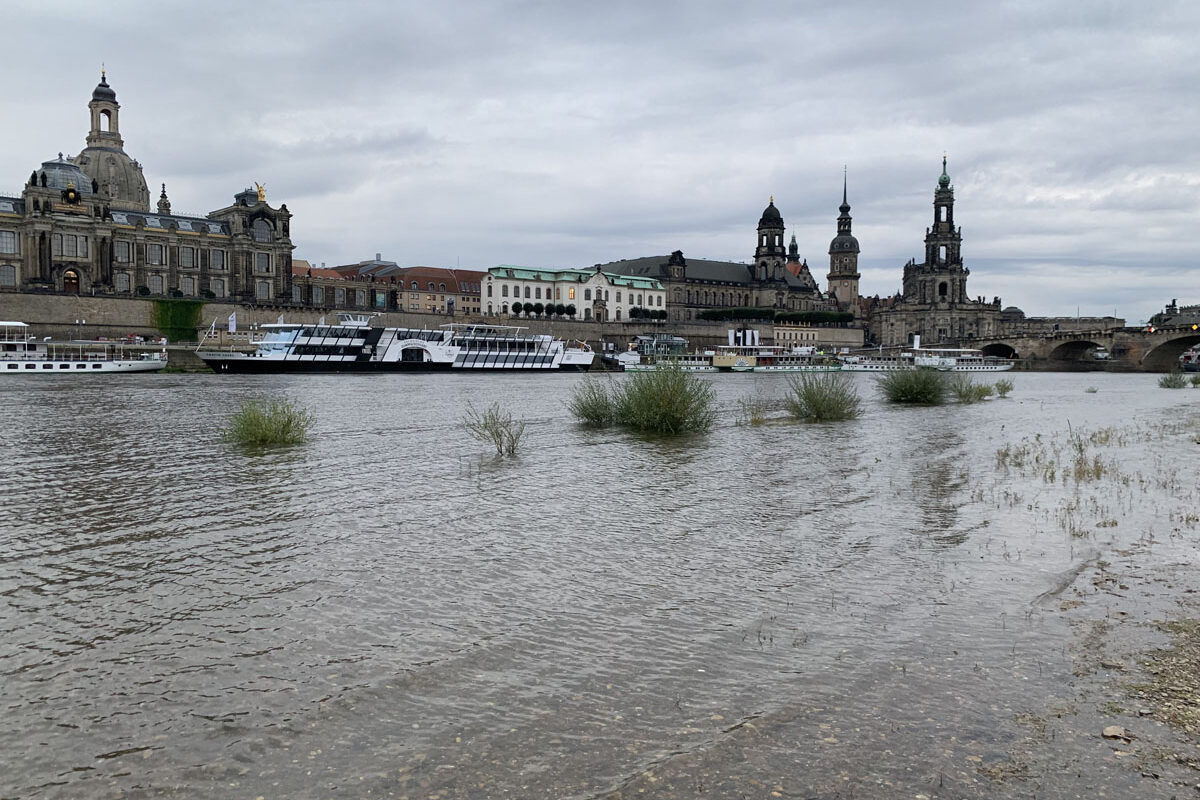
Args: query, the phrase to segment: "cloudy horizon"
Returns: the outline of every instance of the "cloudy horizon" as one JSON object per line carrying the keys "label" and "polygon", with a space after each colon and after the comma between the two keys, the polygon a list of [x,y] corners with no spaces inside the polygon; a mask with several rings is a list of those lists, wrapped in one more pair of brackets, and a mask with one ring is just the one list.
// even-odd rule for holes
{"label": "cloudy horizon", "polygon": [[[0,154],[0,194],[13,194],[41,162],[82,149],[88,126],[87,103],[103,66],[121,105],[120,130],[128,154],[142,162],[153,199],[164,182],[175,212],[204,215],[256,182],[265,184],[268,202],[291,209],[296,258],[333,266],[381,256],[404,265],[577,267],[682,250],[687,258],[744,261],[753,257],[757,220],[771,196],[822,287],[846,172],[864,296],[897,292],[904,262],[922,259],[943,152],[948,153],[970,295],[1020,307],[1030,316],[1115,314],[1138,324],[1172,300],[1200,303],[1200,261],[1193,232],[1200,208],[1200,162],[1191,138],[1200,112],[1191,101],[1200,71],[1194,52],[1200,8],[1180,2],[1120,3],[1010,2],[972,8],[950,2],[825,4],[694,2],[465,2],[453,14],[413,2],[211,4],[158,10],[119,0],[100,6],[53,2],[7,10],[12,70],[9,143]],[[44,58],[48,41],[71,57]]]}

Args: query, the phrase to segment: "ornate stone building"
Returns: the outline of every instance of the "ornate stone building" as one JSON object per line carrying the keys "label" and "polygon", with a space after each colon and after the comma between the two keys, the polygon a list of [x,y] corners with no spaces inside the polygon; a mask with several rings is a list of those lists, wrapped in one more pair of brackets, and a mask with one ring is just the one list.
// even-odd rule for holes
{"label": "ornate stone building", "polygon": [[961,253],[961,231],[954,222],[954,191],[943,158],[943,170],[934,193],[934,220],[925,237],[925,260],[919,264],[911,260],[904,268],[901,294],[871,303],[869,330],[872,342],[888,346],[910,344],[914,335],[919,335],[923,345],[993,336],[1000,334],[1002,312],[999,297],[988,303],[982,299],[970,300],[965,286],[969,271],[964,264]]}
{"label": "ornate stone building", "polygon": [[0,197],[0,291],[21,291],[236,299],[269,303],[290,299],[291,265],[290,213],[284,204],[275,209],[266,203],[264,188],[239,192],[231,205],[200,218],[173,214],[164,183],[155,210],[150,209],[150,197],[141,165],[124,151],[116,94],[103,73],[88,105],[90,122],[85,148],[74,158],[59,155],[33,171],[20,197]]}
{"label": "ornate stone building", "polygon": [[678,249],[668,256],[653,256],[595,265],[601,271],[625,275],[652,278],[661,282],[666,292],[669,320],[682,321],[695,319],[698,313],[707,309],[729,307],[764,307],[787,311],[836,310],[835,305],[821,293],[806,264],[800,260],[794,237],[789,247],[784,246],[785,224],[772,199],[759,220],[753,261],[746,263],[686,259]]}

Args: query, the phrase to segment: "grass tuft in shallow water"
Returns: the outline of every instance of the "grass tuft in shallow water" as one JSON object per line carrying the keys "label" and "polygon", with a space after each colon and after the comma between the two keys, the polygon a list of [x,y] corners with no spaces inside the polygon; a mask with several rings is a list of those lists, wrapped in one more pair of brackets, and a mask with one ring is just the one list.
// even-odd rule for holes
{"label": "grass tuft in shallow water", "polygon": [[1159,378],[1158,384],[1160,388],[1176,389],[1186,388],[1188,381],[1181,371],[1175,370],[1163,375]]}
{"label": "grass tuft in shallow water", "polygon": [[510,412],[502,410],[499,403],[494,403],[481,413],[468,404],[464,425],[472,437],[482,442],[494,445],[499,456],[512,456],[516,454],[525,432],[526,425],[524,421],[514,420]]}
{"label": "grass tuft in shallow water", "polygon": [[942,373],[931,369],[914,369],[912,370],[889,370],[876,379],[876,384],[889,402],[901,404],[928,405],[940,405],[945,402],[948,389],[946,376]]}
{"label": "grass tuft in shallow water", "polygon": [[783,401],[790,414],[800,420],[810,422],[838,421],[856,418],[861,414],[861,401],[853,381],[849,376],[838,372],[820,372],[816,373],[803,373],[788,376],[788,392]]}
{"label": "grass tuft in shallow water", "polygon": [[224,439],[240,444],[256,446],[285,445],[297,444],[306,441],[309,432],[315,421],[313,415],[306,409],[287,400],[248,400],[232,415],[224,432]]}

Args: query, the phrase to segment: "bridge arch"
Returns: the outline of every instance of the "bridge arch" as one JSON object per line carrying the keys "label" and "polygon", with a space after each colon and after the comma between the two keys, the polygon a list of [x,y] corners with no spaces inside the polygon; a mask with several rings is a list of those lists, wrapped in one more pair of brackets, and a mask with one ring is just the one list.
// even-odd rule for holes
{"label": "bridge arch", "polygon": [[1017,350],[1007,343],[1003,342],[994,342],[980,347],[982,353],[987,356],[1009,359],[1018,357]]}
{"label": "bridge arch", "polygon": [[1155,344],[1145,355],[1142,360],[1142,366],[1145,370],[1166,372],[1179,367],[1179,357],[1187,350],[1195,345],[1200,344],[1200,332],[1190,335],[1184,335]]}
{"label": "bridge arch", "polygon": [[1060,361],[1080,361],[1087,360],[1090,354],[1097,349],[1103,347],[1102,344],[1086,339],[1073,339],[1061,343],[1051,349],[1048,354],[1048,359]]}

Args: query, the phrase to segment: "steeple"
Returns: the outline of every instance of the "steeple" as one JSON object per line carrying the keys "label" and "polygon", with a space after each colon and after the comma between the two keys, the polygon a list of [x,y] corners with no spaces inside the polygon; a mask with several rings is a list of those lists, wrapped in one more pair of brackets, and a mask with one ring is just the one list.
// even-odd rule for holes
{"label": "steeple", "polygon": [[788,249],[788,264],[797,264],[801,261],[795,234],[792,234]]}
{"label": "steeple", "polygon": [[161,194],[157,204],[157,209],[159,214],[170,215],[171,211],[171,205],[166,193],[165,182],[162,186]]}
{"label": "steeple", "polygon": [[852,221],[848,199],[848,181],[846,169],[844,167],[843,184],[843,199],[839,209],[840,213],[837,219],[837,234],[830,244],[830,267],[827,276],[827,291],[834,296],[843,307],[855,306],[858,296],[860,275],[857,269],[857,262],[860,251],[859,243],[852,233]]}

